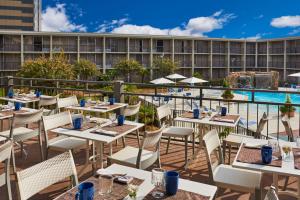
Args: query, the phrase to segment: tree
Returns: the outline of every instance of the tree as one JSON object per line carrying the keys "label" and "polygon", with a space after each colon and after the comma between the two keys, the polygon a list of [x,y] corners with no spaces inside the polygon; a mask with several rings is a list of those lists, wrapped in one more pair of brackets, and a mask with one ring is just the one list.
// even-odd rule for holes
{"label": "tree", "polygon": [[139,72],[140,76],[141,74],[141,82],[144,83],[145,79],[146,76],[150,74],[150,73],[149,69],[145,68],[146,67],[141,67],[140,71]]}
{"label": "tree", "polygon": [[195,72],[194,71],[193,76],[197,78],[202,79],[202,76],[200,72]]}
{"label": "tree", "polygon": [[157,58],[159,59],[155,59],[153,63],[153,67],[157,69],[159,74],[162,76],[166,76],[175,72],[176,71],[178,67],[177,64],[170,59],[168,58]]}
{"label": "tree", "polygon": [[80,60],[76,62],[73,66],[73,68],[74,72],[77,77],[78,78],[82,80],[87,80],[91,77],[96,76],[101,72],[97,70],[96,64],[88,60],[84,59],[80,59]]}
{"label": "tree", "polygon": [[116,78],[117,74],[116,70],[114,69],[109,69],[111,70],[107,70],[105,74],[100,74],[98,78],[99,81],[112,81]]}
{"label": "tree", "polygon": [[26,60],[21,69],[18,73],[18,76],[20,76],[28,78],[35,78],[56,79],[73,79],[74,77],[73,67],[72,66],[63,52],[62,52],[58,54],[54,54],[52,59],[48,58],[44,55],[34,60]]}
{"label": "tree", "polygon": [[140,71],[142,67],[140,63],[135,60],[122,60],[114,66],[115,70],[117,71],[118,75],[123,76],[125,78],[127,78],[127,82],[131,82],[132,75],[136,74]]}

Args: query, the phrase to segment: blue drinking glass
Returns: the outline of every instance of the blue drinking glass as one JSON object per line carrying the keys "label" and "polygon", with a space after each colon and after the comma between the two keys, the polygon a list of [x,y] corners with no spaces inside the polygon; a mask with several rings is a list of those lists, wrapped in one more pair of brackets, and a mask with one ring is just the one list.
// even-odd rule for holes
{"label": "blue drinking glass", "polygon": [[20,102],[16,102],[15,105],[15,110],[17,111],[21,109],[22,105]]}
{"label": "blue drinking glass", "polygon": [[124,115],[119,115],[117,121],[118,119],[118,126],[120,126],[124,125],[125,118]]}
{"label": "blue drinking glass", "polygon": [[80,105],[81,107],[85,107],[85,103],[86,103],[85,99],[81,99],[80,101]]}
{"label": "blue drinking glass", "polygon": [[175,171],[167,171],[165,174],[165,181],[166,191],[167,195],[175,195],[177,193],[178,187],[179,177],[179,173]]}
{"label": "blue drinking glass", "polygon": [[264,164],[268,164],[272,162],[272,147],[270,146],[264,145],[263,147],[262,145],[261,152],[262,161]]}
{"label": "blue drinking glass", "polygon": [[74,129],[79,130],[77,129],[81,129],[82,122],[82,118],[80,117],[73,119],[73,125]]}
{"label": "blue drinking glass", "polygon": [[193,112],[193,118],[198,119],[200,114],[200,110],[198,109],[194,109]]}
{"label": "blue drinking glass", "polygon": [[94,192],[95,192],[94,188],[94,184],[90,182],[83,182],[85,183],[81,183],[78,187],[78,191],[75,196],[75,199],[78,200],[93,200],[94,198]]}
{"label": "blue drinking glass", "polygon": [[8,94],[7,94],[9,98],[13,98],[14,94],[13,89],[9,89]]}
{"label": "blue drinking glass", "polygon": [[109,98],[109,101],[110,105],[114,105],[115,101],[115,99],[116,98],[113,97]]}
{"label": "blue drinking glass", "polygon": [[41,95],[41,91],[37,90],[35,93],[35,94],[38,99]]}
{"label": "blue drinking glass", "polygon": [[221,110],[221,116],[226,116],[227,112],[227,108],[226,107],[222,107]]}

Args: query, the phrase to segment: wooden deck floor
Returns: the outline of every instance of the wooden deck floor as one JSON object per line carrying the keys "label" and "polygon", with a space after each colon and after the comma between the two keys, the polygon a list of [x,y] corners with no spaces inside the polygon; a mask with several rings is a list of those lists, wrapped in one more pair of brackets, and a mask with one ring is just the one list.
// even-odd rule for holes
{"label": "wooden deck floor", "polygon": [[[161,149],[162,167],[167,170],[176,170],[180,172],[180,177],[191,180],[204,183],[209,183],[208,170],[205,155],[203,150],[198,154],[196,159],[190,165],[189,169],[185,170],[183,169],[184,161],[184,148],[183,143],[179,142],[170,144],[170,149],[168,154],[165,154],[166,146],[166,141],[162,141]],[[19,152],[16,153],[17,165],[18,170],[24,169],[40,162],[40,158],[38,145],[36,139],[26,142],[25,147],[29,154],[27,159],[21,157]],[[68,180],[55,184],[31,198],[32,199],[37,199],[41,200],[52,199],[66,190],[69,184]],[[228,190],[220,190],[217,195],[216,199],[233,200],[237,199],[242,200],[251,199],[250,195],[246,193],[240,193]],[[85,156],[84,151],[80,151],[75,153],[74,157],[77,169],[78,172],[82,167],[84,163]],[[82,181],[86,179],[92,175],[91,165],[89,165],[88,169],[86,169],[83,175],[79,177],[79,180]],[[295,178],[290,178],[288,188],[290,190],[296,191],[297,182]],[[12,180],[13,194],[13,199],[17,199],[17,193],[16,188],[15,175],[11,175]],[[271,185],[271,176],[267,175],[263,179],[264,185]],[[137,146],[136,139],[132,138],[127,138],[128,145]],[[0,200],[6,200],[5,194],[4,187],[0,187]],[[122,148],[121,143],[117,146],[113,146],[114,153],[115,152]],[[52,157],[59,154],[59,152],[51,151],[50,150],[49,157]],[[282,177],[280,180],[280,186],[282,186],[285,179]],[[292,199],[294,198],[281,196],[280,199]],[[0,164],[0,175],[3,170],[3,165]],[[107,155],[107,148],[105,152]]]}

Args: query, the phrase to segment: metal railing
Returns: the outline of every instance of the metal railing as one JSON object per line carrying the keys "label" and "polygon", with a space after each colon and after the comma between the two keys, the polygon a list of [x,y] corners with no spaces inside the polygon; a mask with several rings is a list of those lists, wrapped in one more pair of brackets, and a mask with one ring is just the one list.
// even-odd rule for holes
{"label": "metal railing", "polygon": [[[163,104],[169,104],[173,112],[173,116],[175,117],[188,110],[192,110],[196,107],[206,107],[206,109],[215,110],[217,106],[227,106],[228,112],[240,114],[244,122],[239,125],[239,129],[235,130],[243,134],[250,134],[252,128],[258,125],[260,118],[265,111],[270,118],[265,129],[265,135],[280,138],[284,130],[281,121],[280,107],[286,104],[283,102],[274,102],[258,98],[261,94],[280,95],[295,95],[295,98],[300,98],[300,92],[289,90],[285,91],[271,90],[243,89],[215,87],[194,86],[180,85],[159,85],[135,83],[126,83],[118,81],[112,81],[108,82],[104,81],[63,80],[57,79],[29,78],[14,77],[11,76],[7,77],[0,77],[1,83],[1,87],[6,90],[11,87],[29,89],[38,89],[42,90],[44,94],[50,94],[77,95],[84,97],[89,97],[102,99],[106,95],[116,97],[118,101],[128,101],[132,97],[143,102],[143,106],[148,106],[155,114],[155,108]],[[296,116],[290,119],[294,131],[298,130],[300,136],[300,104],[296,103],[290,104],[296,108]],[[243,98],[227,100],[220,98],[220,94],[225,90],[230,90]],[[167,92],[170,90],[178,90],[172,94]],[[153,119],[156,117],[153,113]],[[147,116],[145,112],[143,116]],[[193,95],[188,94],[193,92]],[[255,122],[254,125],[250,123]]]}

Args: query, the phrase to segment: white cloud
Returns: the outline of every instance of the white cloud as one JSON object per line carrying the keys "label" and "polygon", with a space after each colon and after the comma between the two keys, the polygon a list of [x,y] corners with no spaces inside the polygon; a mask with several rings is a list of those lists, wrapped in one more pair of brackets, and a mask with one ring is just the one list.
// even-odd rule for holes
{"label": "white cloud", "polygon": [[290,35],[294,35],[300,33],[300,28],[296,29],[295,29],[288,33]]}
{"label": "white cloud", "polygon": [[191,18],[186,25],[178,26],[176,27],[163,29],[151,26],[152,25],[145,25],[125,24],[128,22],[128,18],[124,18],[119,20],[113,20],[110,22],[106,22],[100,25],[97,32],[109,32],[123,34],[138,34],[161,35],[166,35],[195,36],[204,36],[204,32],[205,33],[211,32],[217,29],[222,29],[224,25],[236,17],[234,14],[223,14],[223,10],[221,10],[216,12],[210,16]]}
{"label": "white cloud", "polygon": [[64,32],[68,32],[77,31],[84,32],[87,30],[86,26],[82,25],[78,25],[70,21],[69,17],[66,12],[65,5],[66,4],[61,4],[57,3],[55,7],[47,7],[42,13],[42,31]]}
{"label": "white cloud", "polygon": [[247,37],[246,39],[251,40],[257,40],[262,38],[262,34],[258,34],[260,33],[257,34],[254,36]]}
{"label": "white cloud", "polygon": [[108,32],[112,30],[117,27],[119,27],[123,25],[130,20],[129,19],[128,17],[123,17],[125,18],[110,20],[112,21],[103,21],[105,22],[97,27],[98,31],[96,31],[101,33],[105,32]]}
{"label": "white cloud", "polygon": [[278,28],[292,27],[296,27],[300,26],[300,15],[296,15],[294,16],[282,16],[277,18],[273,18],[271,22],[271,26]]}
{"label": "white cloud", "polygon": [[254,17],[254,19],[260,19],[264,18],[264,15],[262,14],[259,15]]}

